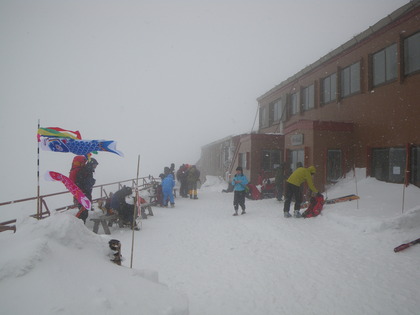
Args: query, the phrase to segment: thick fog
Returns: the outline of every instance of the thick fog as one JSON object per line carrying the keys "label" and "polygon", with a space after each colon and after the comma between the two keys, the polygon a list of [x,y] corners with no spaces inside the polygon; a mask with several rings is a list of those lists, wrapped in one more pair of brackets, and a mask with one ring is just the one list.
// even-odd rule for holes
{"label": "thick fog", "polygon": [[[117,148],[125,154],[124,159],[114,154],[100,152],[95,158],[100,162],[96,172],[97,183],[103,183],[136,177],[138,155],[141,155],[140,176],[157,175],[172,162],[178,167],[183,163],[195,164],[199,159],[201,146],[230,135],[251,132],[257,109],[256,98],[408,2],[404,0],[298,0],[219,0],[147,0],[120,0],[116,1],[82,0],[65,1],[49,0],[0,0],[0,133],[1,163],[0,202],[36,195],[37,171],[37,127],[39,119],[42,127],[57,127],[80,131],[84,139],[102,139],[118,141]],[[42,177],[47,169],[68,174],[73,155],[40,151],[40,172]],[[58,183],[46,183],[41,179],[41,193],[66,190]]]}

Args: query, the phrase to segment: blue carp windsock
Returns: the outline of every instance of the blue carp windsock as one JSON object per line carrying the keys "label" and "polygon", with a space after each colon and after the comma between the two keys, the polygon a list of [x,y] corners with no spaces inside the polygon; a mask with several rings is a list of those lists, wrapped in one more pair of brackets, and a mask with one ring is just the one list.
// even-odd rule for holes
{"label": "blue carp windsock", "polygon": [[41,147],[42,149],[47,151],[68,153],[69,152],[73,153],[77,155],[86,155],[91,152],[99,151],[115,153],[116,154],[123,157],[124,156],[122,152],[116,149],[116,141],[100,140],[83,140],[64,138],[55,138],[43,137],[40,139]]}
{"label": "blue carp windsock", "polygon": [[51,171],[47,171],[45,175],[45,179],[51,181],[61,181],[65,186],[85,209],[90,210],[91,208],[91,202],[80,189],[76,184],[67,177],[59,173]]}

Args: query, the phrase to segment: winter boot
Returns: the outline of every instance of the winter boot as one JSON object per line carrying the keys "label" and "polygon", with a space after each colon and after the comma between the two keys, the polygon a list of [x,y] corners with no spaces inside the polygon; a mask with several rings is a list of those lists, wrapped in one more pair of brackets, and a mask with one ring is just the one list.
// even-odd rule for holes
{"label": "winter boot", "polygon": [[301,216],[300,212],[298,211],[300,210],[295,210],[294,213],[294,217],[296,218],[300,218]]}
{"label": "winter boot", "polygon": [[242,215],[246,214],[245,209],[243,209],[241,213],[241,215]]}
{"label": "winter boot", "polygon": [[235,205],[234,211],[235,209],[235,214],[234,212],[233,216],[237,216],[238,214],[238,209]]}
{"label": "winter boot", "polygon": [[291,214],[290,213],[285,211],[284,213],[284,217],[287,218],[291,217]]}

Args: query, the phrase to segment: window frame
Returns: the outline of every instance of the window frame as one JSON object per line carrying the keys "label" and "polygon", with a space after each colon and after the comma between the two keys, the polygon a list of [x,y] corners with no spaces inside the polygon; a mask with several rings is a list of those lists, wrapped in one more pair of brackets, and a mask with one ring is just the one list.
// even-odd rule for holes
{"label": "window frame", "polygon": [[290,94],[290,116],[294,116],[298,114],[299,114],[299,108],[298,104],[299,98],[299,93],[297,92]]}
{"label": "window frame", "polygon": [[308,111],[315,108],[315,87],[314,83],[303,88],[301,93],[302,95],[302,107],[303,111]]}
{"label": "window frame", "polygon": [[341,83],[341,93],[340,91],[341,98],[345,98],[357,94],[361,93],[361,61],[358,61],[342,69],[340,73]]}
{"label": "window frame", "polygon": [[284,99],[280,98],[273,102],[273,122],[278,122],[282,121],[283,111],[283,100]]}
{"label": "window frame", "polygon": [[[334,102],[337,100],[337,72],[335,72],[322,79],[322,104],[326,104]],[[328,90],[328,94],[330,97],[327,101],[326,98],[326,87],[325,83],[327,82],[328,79],[329,86]]]}
{"label": "window frame", "polygon": [[[371,55],[372,82],[372,87],[377,87],[397,80],[398,76],[398,48],[397,43],[394,43],[376,52]],[[376,79],[378,76],[377,74],[376,76],[377,70],[382,70],[381,76],[383,76],[383,80],[377,82]],[[383,55],[382,60],[377,59]],[[382,62],[382,65],[378,64]]]}
{"label": "window frame", "polygon": [[[261,150],[261,168],[265,171],[271,171],[275,170],[275,166],[279,167],[278,166],[283,161],[281,160],[282,154],[282,150],[278,149],[265,149]],[[266,161],[268,157],[268,164]]]}
{"label": "window frame", "polygon": [[266,128],[269,127],[269,106],[261,106],[260,109],[260,125],[261,123],[260,129]]}
{"label": "window frame", "polygon": [[[408,37],[404,39],[403,43],[404,51],[404,75],[408,76],[409,75],[420,72],[420,32],[417,32]],[[408,46],[410,45],[412,40],[416,45],[412,46]],[[412,62],[409,61],[413,60],[414,62],[414,67]],[[409,69],[413,67],[415,68],[413,69]]]}

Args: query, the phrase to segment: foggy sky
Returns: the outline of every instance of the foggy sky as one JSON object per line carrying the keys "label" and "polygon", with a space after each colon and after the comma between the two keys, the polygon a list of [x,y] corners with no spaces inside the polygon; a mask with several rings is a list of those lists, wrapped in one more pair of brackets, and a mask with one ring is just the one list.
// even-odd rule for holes
{"label": "foggy sky", "polygon": [[[183,163],[194,164],[199,159],[201,146],[230,135],[251,132],[257,108],[256,98],[353,37],[409,1],[405,0],[251,0],[197,0],[193,1],[163,0],[114,0],[39,0],[35,1],[0,0],[0,133],[1,163],[0,202],[36,195],[37,142],[36,137],[38,118],[42,127],[58,127],[80,131],[84,139],[115,139],[125,158],[109,153],[100,153],[95,157],[100,163],[96,172],[97,184],[136,177],[137,157],[141,155],[140,176],[157,175],[174,161],[177,168]],[[49,169],[68,175],[73,155],[40,151],[41,176]],[[41,179],[41,193],[66,190],[58,183],[46,183]]]}

